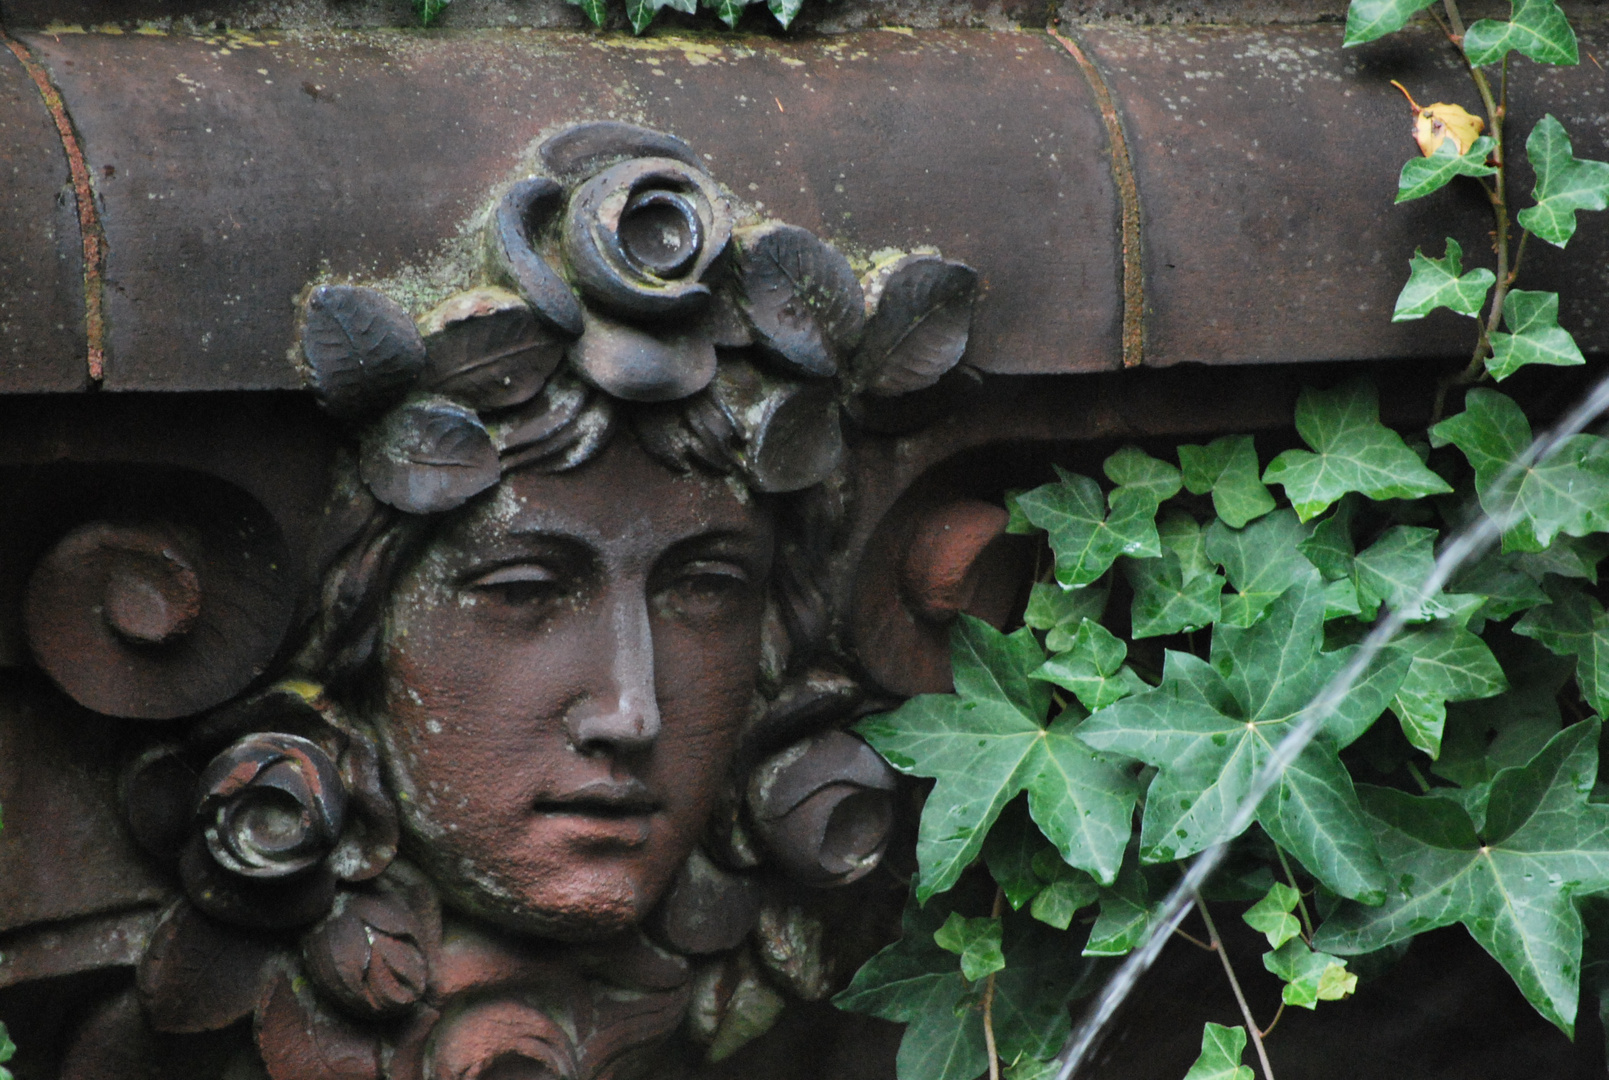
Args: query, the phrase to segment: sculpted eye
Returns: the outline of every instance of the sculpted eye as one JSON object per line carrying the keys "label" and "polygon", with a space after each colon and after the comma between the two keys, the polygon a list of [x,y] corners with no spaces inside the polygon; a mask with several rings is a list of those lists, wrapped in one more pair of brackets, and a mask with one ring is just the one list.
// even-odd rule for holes
{"label": "sculpted eye", "polygon": [[545,603],[555,599],[560,595],[563,585],[560,575],[548,567],[538,563],[519,563],[504,566],[472,578],[465,583],[465,588],[475,593],[489,597],[495,601],[510,606],[526,606]]}
{"label": "sculpted eye", "polygon": [[740,563],[725,559],[699,559],[680,564],[668,575],[659,591],[660,599],[683,614],[694,615],[711,613],[727,605],[747,600],[753,593],[752,577],[748,569]]}

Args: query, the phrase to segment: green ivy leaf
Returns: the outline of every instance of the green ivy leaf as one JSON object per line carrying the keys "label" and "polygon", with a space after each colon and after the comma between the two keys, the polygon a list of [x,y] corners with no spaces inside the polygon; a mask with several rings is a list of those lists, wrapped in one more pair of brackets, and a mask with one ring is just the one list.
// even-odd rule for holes
{"label": "green ivy leaf", "polygon": [[1131,632],[1134,639],[1193,631],[1218,620],[1224,580],[1206,551],[1204,530],[1187,513],[1173,509],[1158,518],[1157,529],[1163,550],[1161,559],[1128,559],[1123,568],[1134,593],[1131,608]]}
{"label": "green ivy leaf", "polygon": [[1468,812],[1446,798],[1420,798],[1382,787],[1360,789],[1397,891],[1379,908],[1344,907],[1320,929],[1314,945],[1343,955],[1368,951],[1459,921],[1505,968],[1534,1007],[1567,1034],[1573,1035],[1583,928],[1574,898],[1609,888],[1609,807],[1587,802],[1597,775],[1600,722],[1593,718],[1560,731],[1526,766],[1503,769],[1492,782],[1479,837]]}
{"label": "green ivy leaf", "polygon": [[1133,590],[1131,613],[1132,636],[1136,639],[1193,631],[1211,624],[1219,617],[1224,578],[1215,573],[1186,578],[1178,554],[1168,550],[1160,559],[1133,559],[1125,561],[1124,572]]}
{"label": "green ivy leaf", "polygon": [[1110,455],[1103,464],[1103,470],[1109,479],[1120,488],[1126,488],[1144,492],[1158,504],[1180,491],[1182,481],[1180,471],[1167,463],[1150,455],[1135,447],[1127,446]]}
{"label": "green ivy leaf", "polygon": [[1367,382],[1351,382],[1328,392],[1304,389],[1297,402],[1296,428],[1313,452],[1292,449],[1281,453],[1264,472],[1263,482],[1282,485],[1301,522],[1313,518],[1347,492],[1360,492],[1375,500],[1402,498],[1409,499],[1453,490],[1440,477],[1428,469],[1396,433],[1379,422],[1376,390]]}
{"label": "green ivy leaf", "polygon": [[752,0],[705,0],[705,6],[714,10],[718,18],[730,29],[735,29],[743,10]]}
{"label": "green ivy leaf", "polygon": [[1214,521],[1205,531],[1205,546],[1208,556],[1223,567],[1233,592],[1223,598],[1219,624],[1242,627],[1253,625],[1262,618],[1271,603],[1297,581],[1313,574],[1313,566],[1301,555],[1298,545],[1309,533],[1291,510],[1283,509],[1266,516],[1242,529],[1232,529],[1221,521]]}
{"label": "green ivy leaf", "polygon": [[1054,656],[1033,673],[1032,677],[1052,682],[1072,692],[1086,709],[1092,711],[1113,703],[1131,694],[1150,689],[1124,662],[1128,647],[1097,622],[1086,620],[1081,624],[1070,650]]}
{"label": "green ivy leaf", "polygon": [[1008,1066],[1003,1072],[1003,1080],[1052,1080],[1059,1072],[1059,1067],[1054,1061],[1041,1059],[1030,1056],[1023,1056]]}
{"label": "green ivy leaf", "polygon": [[1240,1064],[1247,1039],[1246,1030],[1242,1026],[1228,1027],[1209,1022],[1204,1025],[1201,1052],[1185,1076],[1184,1080],[1256,1080],[1252,1068]]}
{"label": "green ivy leaf", "polygon": [[1008,916],[1005,920],[1003,943],[1006,968],[995,976],[994,1023],[998,1049],[1002,1059],[1009,1061],[1025,1056],[1048,1059],[1059,1050],[1071,1028],[1069,1001],[1086,990],[1094,969],[1090,962],[1079,958],[1062,931],[1054,930],[1031,918]]}
{"label": "green ivy leaf", "polygon": [[1002,950],[1002,925],[1000,919],[992,917],[968,918],[952,911],[946,920],[933,935],[935,943],[941,948],[960,957],[960,968],[963,975],[969,982],[975,982],[1007,966]]}
{"label": "green ivy leaf", "polygon": [[1214,575],[1218,566],[1207,553],[1205,531],[1192,516],[1182,510],[1171,509],[1158,518],[1157,525],[1160,541],[1165,554],[1171,552],[1178,557],[1182,580],[1189,581],[1201,576]]}
{"label": "green ivy leaf", "polygon": [[1446,717],[1446,703],[1493,697],[1509,688],[1498,660],[1482,640],[1454,620],[1443,620],[1407,631],[1396,639],[1396,646],[1412,655],[1410,666],[1390,705],[1410,743],[1433,759],[1439,756]]}
{"label": "green ivy leaf", "polygon": [[912,900],[904,914],[901,938],[872,957],[856,974],[847,988],[832,999],[836,1007],[908,1025],[901,1040],[896,1063],[898,1077],[928,1080],[976,1080],[988,1067],[981,1010],[973,1007],[977,993],[961,973],[953,955],[935,944],[934,933],[944,921],[944,905],[935,904],[923,911]]}
{"label": "green ivy leaf", "polygon": [[1252,436],[1224,436],[1204,446],[1187,444],[1177,447],[1186,488],[1194,494],[1211,494],[1217,516],[1231,527],[1239,528],[1273,509],[1276,504],[1273,496],[1259,478],[1260,470]]}
{"label": "green ivy leaf", "polygon": [[1590,534],[1582,537],[1558,536],[1542,551],[1517,553],[1514,557],[1516,564],[1525,572],[1539,581],[1549,574],[1586,580],[1596,584],[1598,580],[1597,566],[1609,552],[1609,535]]}
{"label": "green ivy leaf", "polygon": [[1301,940],[1293,940],[1262,956],[1265,968],[1285,982],[1281,997],[1285,1004],[1314,1010],[1318,1000],[1342,1000],[1356,990],[1357,976],[1347,972],[1345,962],[1334,956],[1314,950]]}
{"label": "green ivy leaf", "polygon": [[1488,553],[1472,564],[1466,564],[1453,574],[1447,587],[1452,593],[1480,595],[1485,601],[1477,615],[1486,619],[1503,620],[1548,600],[1547,595],[1538,583],[1537,577],[1527,571],[1522,561],[1529,556],[1523,554],[1493,552]]}
{"label": "green ivy leaf", "polygon": [[1474,141],[1467,152],[1460,154],[1457,141],[1449,137],[1444,139],[1431,155],[1411,158],[1402,167],[1399,178],[1399,187],[1395,200],[1398,204],[1425,196],[1439,190],[1457,176],[1479,177],[1496,174],[1498,169],[1485,163],[1497,145],[1491,137],[1481,136]]}
{"label": "green ivy leaf", "polygon": [[1576,230],[1576,213],[1581,210],[1602,211],[1609,205],[1609,163],[1575,158],[1571,141],[1562,124],[1549,113],[1533,129],[1526,143],[1527,155],[1537,176],[1533,194],[1538,204],[1519,211],[1516,218],[1521,227],[1556,246],[1564,248]]}
{"label": "green ivy leaf", "polygon": [[1576,677],[1582,695],[1592,708],[1601,714],[1609,713],[1609,616],[1600,602],[1573,584],[1550,578],[1543,584],[1551,601],[1531,609],[1513,628],[1514,633],[1534,639],[1556,655],[1573,657],[1577,660]]}
{"label": "green ivy leaf", "polygon": [[1420,622],[1461,613],[1467,615],[1475,605],[1468,601],[1460,601],[1440,595],[1422,598],[1418,596],[1420,586],[1431,574],[1435,562],[1434,546],[1437,536],[1436,530],[1407,526],[1395,526],[1388,530],[1370,547],[1355,557],[1353,567],[1358,597],[1364,619],[1373,619],[1381,602],[1402,613],[1408,622]]}
{"label": "green ivy leaf", "polygon": [[1486,362],[1487,369],[1495,379],[1501,380],[1527,364],[1570,366],[1584,364],[1585,360],[1571,335],[1557,324],[1559,298],[1557,293],[1513,290],[1506,295],[1503,311],[1503,321],[1511,333],[1494,332],[1490,336],[1493,354]]}
{"label": "green ivy leaf", "polygon": [[985,864],[1013,910],[1022,909],[1044,886],[1044,882],[1033,869],[1034,858],[1044,851],[1055,851],[1032,821],[1024,798],[1018,798],[1011,801],[1001,813],[983,845],[982,854]]}
{"label": "green ivy leaf", "polygon": [[1003,806],[1026,789],[1031,816],[1069,863],[1088,871],[1105,884],[1113,881],[1129,836],[1136,789],[1128,774],[1074,736],[1081,721],[1066,714],[1048,727],[1042,726],[1049,706],[1051,686],[1030,676],[1047,658],[1027,627],[1007,637],[978,619],[962,615],[952,633],[952,659],[957,695],[919,695],[895,711],[864,719],[855,729],[899,771],[938,780],[921,813],[917,851],[920,873],[916,893],[921,902],[950,888],[976,856]]}
{"label": "green ivy leaf", "polygon": [[[450,0],[414,0],[414,10],[420,26],[426,28],[432,26],[449,4]],[[0,1068],[0,1072],[9,1077],[9,1072]]]}
{"label": "green ivy leaf", "polygon": [[[0,1023],[0,1063],[8,1061],[14,1056],[17,1048],[11,1039],[4,1023]],[[13,1075],[10,1070],[0,1065],[0,1080],[13,1080]]]}
{"label": "green ivy leaf", "polygon": [[568,0],[570,2],[581,8],[583,13],[594,26],[601,28],[604,24],[607,14],[606,0]]}
{"label": "green ivy leaf", "polygon": [[[1488,643],[1501,663],[1511,689],[1498,696],[1450,705],[1440,756],[1431,766],[1431,771],[1468,789],[1485,789],[1501,769],[1527,764],[1564,725],[1558,702],[1558,692],[1570,676],[1575,663],[1569,658],[1557,657],[1536,643],[1500,629],[1488,632]],[[1482,825],[1484,803],[1469,809],[1477,817],[1476,828]]]}
{"label": "green ivy leaf", "polygon": [[803,0],[768,0],[768,8],[783,28],[787,29],[802,7]]}
{"label": "green ivy leaf", "polygon": [[1442,260],[1424,256],[1422,249],[1417,249],[1410,261],[1410,276],[1396,302],[1392,318],[1395,323],[1423,318],[1436,308],[1446,307],[1457,313],[1471,317],[1477,316],[1484,305],[1487,292],[1495,282],[1495,274],[1484,266],[1465,273],[1462,269],[1462,247],[1450,236],[1446,243],[1446,252]]}
{"label": "green ivy leaf", "polygon": [[1512,49],[1536,61],[1558,65],[1575,65],[1579,63],[1577,39],[1567,17],[1554,0],[1512,0],[1510,21],[1480,19],[1467,28],[1463,42],[1464,53],[1472,65],[1483,66],[1499,62]]}
{"label": "green ivy leaf", "polygon": [[635,34],[642,34],[652,22],[661,4],[651,0],[626,0],[625,8],[628,20]]}
{"label": "green ivy leaf", "polygon": [[1085,619],[1098,620],[1105,610],[1109,589],[1103,585],[1091,585],[1067,589],[1052,583],[1035,583],[1032,588],[1023,618],[1028,626],[1047,632],[1046,645],[1053,653],[1070,649],[1079,627]]}
{"label": "green ivy leaf", "polygon": [[1311,534],[1296,545],[1302,555],[1317,568],[1325,579],[1332,581],[1350,580],[1354,573],[1355,546],[1351,533],[1351,525],[1357,506],[1356,496],[1344,498],[1337,504],[1334,512],[1313,526]]}
{"label": "green ivy leaf", "polygon": [[1056,559],[1057,580],[1066,588],[1090,584],[1101,576],[1119,555],[1159,556],[1161,552],[1154,519],[1158,508],[1153,486],[1119,487],[1111,492],[1109,516],[1098,486],[1092,479],[1056,468],[1061,481],[1018,495],[1015,505],[1034,526],[1047,530]]}
{"label": "green ivy leaf", "polygon": [[[1249,794],[1252,780],[1319,690],[1350,657],[1354,647],[1321,653],[1324,595],[1317,573],[1311,571],[1276,600],[1261,623],[1246,629],[1218,625],[1213,632],[1210,664],[1190,654],[1167,652],[1162,685],[1091,715],[1079,733],[1091,746],[1139,759],[1160,769],[1150,786],[1142,819],[1140,855],[1147,862],[1173,861],[1229,838],[1230,819]],[[1387,884],[1349,777],[1336,754],[1379,716],[1407,671],[1407,655],[1389,650],[1262,802],[1256,818],[1270,836],[1336,892],[1352,897],[1383,898]]]}
{"label": "green ivy leaf", "polygon": [[1432,4],[1436,0],[1351,0],[1348,10],[1343,45],[1348,47],[1369,42],[1401,29],[1417,13]]}
{"label": "green ivy leaf", "polygon": [[1528,449],[1532,440],[1531,428],[1519,406],[1499,392],[1478,388],[1467,391],[1464,412],[1438,423],[1430,432],[1433,445],[1456,444],[1473,466],[1480,505],[1496,517],[1512,512],[1518,519],[1504,532],[1503,551],[1543,551],[1560,531],[1575,537],[1609,529],[1609,443],[1593,435],[1573,435],[1547,462],[1516,471],[1503,480],[1511,465]]}
{"label": "green ivy leaf", "polygon": [[1271,948],[1277,949],[1300,934],[1301,926],[1297,917],[1292,913],[1300,899],[1300,894],[1295,888],[1283,883],[1275,883],[1263,897],[1243,914],[1242,918],[1253,929],[1265,935]]}
{"label": "green ivy leaf", "polygon": [[1113,885],[1099,889],[1099,914],[1091,930],[1082,954],[1087,957],[1105,957],[1127,955],[1143,941],[1152,919],[1145,878],[1131,857],[1124,863]]}
{"label": "green ivy leaf", "polygon": [[1030,911],[1032,918],[1060,930],[1067,930],[1076,911],[1096,902],[1099,888],[1092,878],[1082,871],[1067,865],[1052,848],[1047,847],[1035,856],[1033,864],[1036,876],[1046,883],[1033,899]]}

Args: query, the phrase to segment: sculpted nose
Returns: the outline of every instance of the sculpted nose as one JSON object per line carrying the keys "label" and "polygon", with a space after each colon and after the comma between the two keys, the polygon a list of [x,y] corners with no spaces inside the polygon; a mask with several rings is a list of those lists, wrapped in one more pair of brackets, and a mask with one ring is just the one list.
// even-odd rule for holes
{"label": "sculpted nose", "polygon": [[636,751],[650,747],[659,735],[660,721],[656,695],[652,633],[645,596],[639,593],[612,598],[605,618],[600,620],[595,651],[581,662],[597,667],[588,690],[566,713],[566,726],[573,745],[584,753]]}

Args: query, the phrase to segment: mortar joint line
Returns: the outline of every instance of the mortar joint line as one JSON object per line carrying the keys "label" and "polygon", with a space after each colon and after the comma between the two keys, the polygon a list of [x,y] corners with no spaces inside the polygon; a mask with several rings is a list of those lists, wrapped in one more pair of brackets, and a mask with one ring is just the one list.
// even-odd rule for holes
{"label": "mortar joint line", "polygon": [[1057,30],[1053,19],[1045,30],[1077,63],[1090,86],[1108,135],[1110,150],[1110,166],[1121,209],[1121,237],[1123,313],[1122,322],[1122,363],[1125,368],[1136,367],[1143,362],[1145,338],[1143,257],[1140,199],[1131,156],[1118,109],[1104,77],[1074,38]]}
{"label": "mortar joint line", "polygon": [[84,303],[87,346],[87,375],[91,388],[100,387],[105,374],[104,263],[107,245],[97,208],[91,174],[77,132],[60,91],[52,82],[48,72],[25,45],[0,26],[0,40],[17,59],[34,83],[59,135],[68,164],[75,199],[82,246]]}

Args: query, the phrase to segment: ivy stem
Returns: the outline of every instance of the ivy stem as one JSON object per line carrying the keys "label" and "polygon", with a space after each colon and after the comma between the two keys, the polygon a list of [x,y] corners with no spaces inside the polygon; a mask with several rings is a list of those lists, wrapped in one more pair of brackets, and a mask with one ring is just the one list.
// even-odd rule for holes
{"label": "ivy stem", "polygon": [[1175,926],[1173,933],[1192,944],[1201,949],[1210,952],[1215,951],[1214,946],[1207,942],[1205,942],[1185,931],[1181,928]]}
{"label": "ivy stem", "polygon": [[1530,233],[1522,228],[1506,281],[1511,285],[1517,277],[1527,242]]}
{"label": "ivy stem", "polygon": [[1261,1030],[1256,1023],[1209,911],[1200,894],[1196,893],[1194,897],[1196,907],[1201,915],[1209,934],[1213,950],[1218,954],[1253,1043],[1263,1070],[1264,1080],[1274,1080],[1274,1075],[1263,1043]]}
{"label": "ivy stem", "polygon": [[1282,1000],[1274,1018],[1267,1027],[1261,1031],[1261,1036],[1266,1039],[1273,1031],[1283,1016],[1286,1006]]}
{"label": "ivy stem", "polygon": [[1423,775],[1414,762],[1410,760],[1405,763],[1407,770],[1412,778],[1418,785],[1423,793],[1430,793],[1431,786],[1426,780]]}
{"label": "ivy stem", "polygon": [[1280,864],[1292,889],[1296,891],[1298,910],[1300,918],[1305,930],[1304,938],[1310,946],[1315,930],[1304,900],[1301,889],[1296,879],[1292,868],[1280,845],[1274,844],[1275,850]]}
{"label": "ivy stem", "polygon": [[[992,1009],[995,993],[997,972],[990,972],[986,979],[982,1002],[984,1031],[989,1068],[988,1076],[990,1080],[1000,1080],[999,1061],[992,1016]],[[1003,889],[997,886],[991,912],[991,918],[998,919],[1002,916],[1004,896]]]}
{"label": "ivy stem", "polygon": [[1449,22],[1458,40],[1458,47],[1485,108],[1489,132],[1495,143],[1492,160],[1496,168],[1492,198],[1495,221],[1495,244],[1497,259],[1496,284],[1490,309],[1483,332],[1479,335],[1470,364],[1459,378],[1462,383],[1472,382],[1481,375],[1490,346],[1490,335],[1500,328],[1505,296],[1512,281],[1509,265],[1509,239],[1510,225],[1506,194],[1506,152],[1503,125],[1506,109],[1508,62],[1506,53],[1502,73],[1500,102],[1484,72],[1470,61],[1463,45],[1464,27],[1456,0],[1442,0]]}

